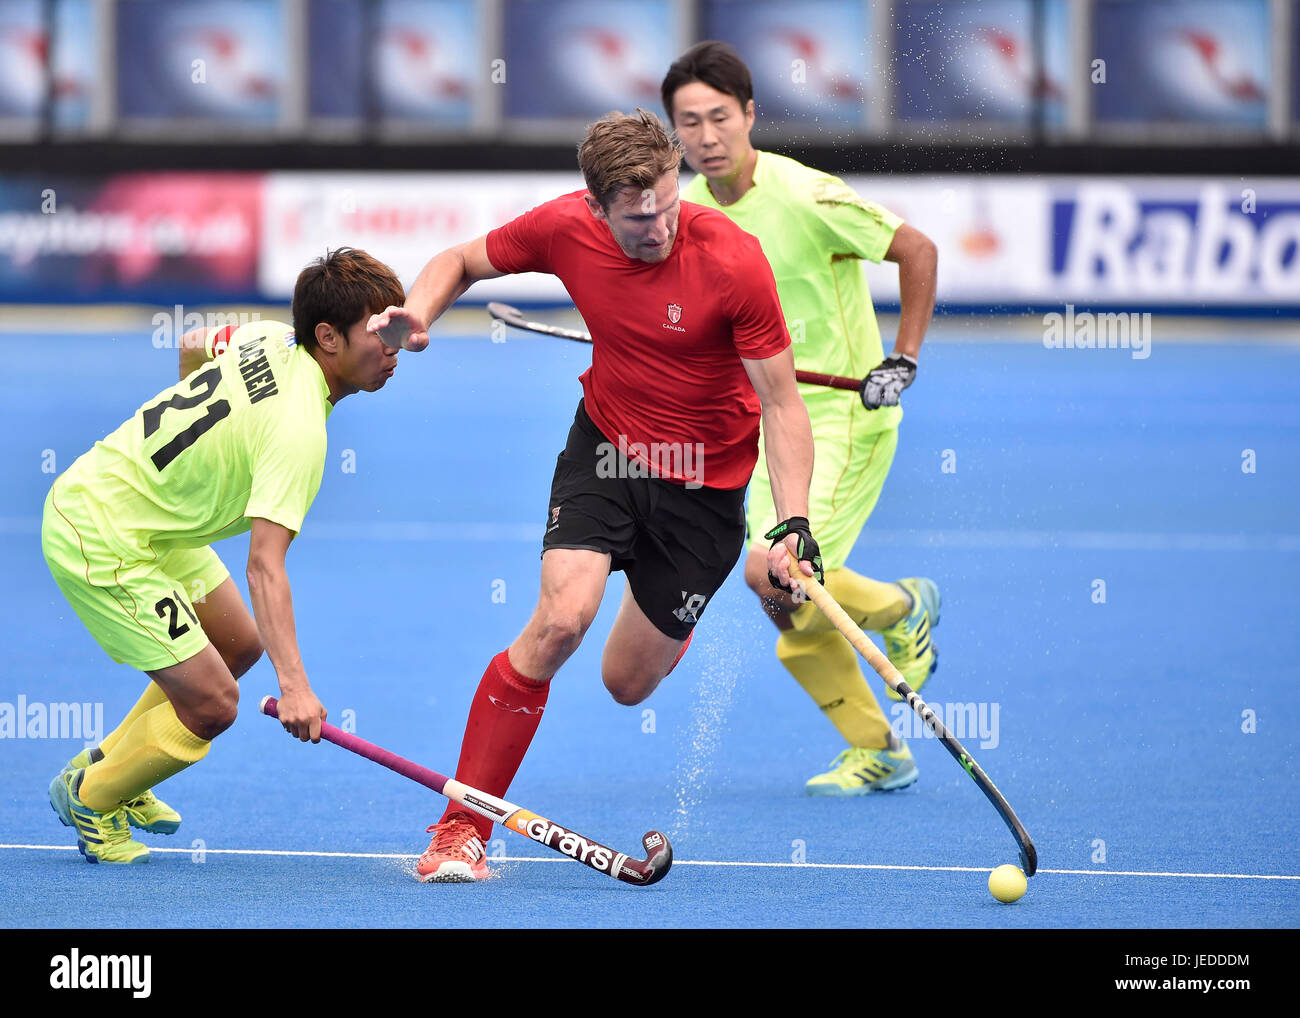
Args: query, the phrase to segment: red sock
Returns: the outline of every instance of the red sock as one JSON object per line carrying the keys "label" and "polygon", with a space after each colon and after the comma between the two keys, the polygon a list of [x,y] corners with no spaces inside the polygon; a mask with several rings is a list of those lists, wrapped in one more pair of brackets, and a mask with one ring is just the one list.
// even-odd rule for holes
{"label": "red sock", "polygon": [[693,637],[693,629],[688,635],[678,652],[665,676],[670,675],[682,658],[688,648]]}
{"label": "red sock", "polygon": [[[472,702],[455,776],[457,780],[489,794],[504,797],[525,755],[540,722],[549,692],[549,682],[537,682],[517,672],[510,663],[507,652],[503,651],[491,659]],[[493,823],[486,818],[469,813],[456,803],[450,802],[441,822],[456,814],[471,817],[485,843],[490,839]]]}

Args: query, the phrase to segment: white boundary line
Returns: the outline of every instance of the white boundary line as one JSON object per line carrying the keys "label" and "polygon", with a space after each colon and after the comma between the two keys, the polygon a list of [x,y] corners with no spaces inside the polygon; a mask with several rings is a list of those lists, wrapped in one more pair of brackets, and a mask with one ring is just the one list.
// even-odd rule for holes
{"label": "white boundary line", "polygon": [[[674,860],[673,866],[729,867],[899,871],[988,873],[988,867],[932,866],[891,864],[813,863],[739,861]],[[234,849],[200,849],[150,846],[150,852],[192,855],[196,854],[363,859],[386,859],[411,861],[419,857],[411,854],[331,852],[303,850]],[[1038,873],[1062,875],[1149,877],[1205,879],[1281,880],[1300,881],[1300,875],[1087,870],[1055,869],[1039,869]],[[0,844],[0,850],[76,851],[76,845]],[[573,861],[557,855],[544,857],[489,856],[489,861],[559,863]]]}

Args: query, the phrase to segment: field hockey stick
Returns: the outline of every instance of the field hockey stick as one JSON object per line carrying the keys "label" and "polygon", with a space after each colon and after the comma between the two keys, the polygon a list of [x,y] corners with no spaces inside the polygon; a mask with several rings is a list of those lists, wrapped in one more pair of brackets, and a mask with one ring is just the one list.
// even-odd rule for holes
{"label": "field hockey stick", "polygon": [[1026,877],[1032,877],[1036,871],[1037,861],[1035,848],[1025,828],[1005,798],[975,760],[946,728],[934,712],[905,681],[896,668],[816,579],[805,575],[791,555],[788,559],[791,579],[802,585],[808,597],[893,690],[908,703],[973,780],[1001,816],[1018,844],[1021,863]]}
{"label": "field hockey stick", "polygon": [[[519,309],[501,302],[492,301],[487,304],[487,310],[493,318],[516,329],[592,344],[592,338],[588,332],[528,320]],[[803,383],[861,392],[864,380],[807,371],[796,370],[796,380]]]}
{"label": "field hockey stick", "polygon": [[[321,723],[321,738],[366,758],[429,788],[477,814],[625,883],[646,886],[656,883],[668,873],[673,857],[671,845],[663,833],[651,830],[642,839],[647,855],[645,861],[631,858],[538,815],[421,766],[327,723]],[[267,695],[260,703],[261,712],[278,720],[278,700]]]}

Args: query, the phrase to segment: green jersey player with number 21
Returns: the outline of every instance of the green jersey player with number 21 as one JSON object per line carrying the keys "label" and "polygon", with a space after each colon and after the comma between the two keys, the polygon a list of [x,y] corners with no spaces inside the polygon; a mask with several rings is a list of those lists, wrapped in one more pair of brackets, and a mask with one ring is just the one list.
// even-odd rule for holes
{"label": "green jersey player with number 21", "polygon": [[[64,824],[73,828],[87,862],[134,863],[148,861],[148,849],[132,837],[130,828],[171,835],[180,825],[180,815],[152,794],[152,787],[201,759],[236,716],[239,677],[267,650],[280,682],[279,716],[290,735],[318,743],[326,711],[310,688],[297,643],[284,556],[321,484],[326,454],[326,421],[335,403],[352,392],[380,390],[395,371],[397,350],[364,328],[369,316],[404,300],[403,288],[391,269],[360,251],[343,247],[316,261],[299,274],[292,301],[293,326],[270,321],[185,334],[180,347],[181,382],[154,397],[56,479],[45,502],[41,544],[53,578],[83,623],[110,657],[145,672],[152,681],[124,720],[98,745],[75,756],[50,783],[50,803]],[[253,618],[229,574],[209,544],[251,530],[247,575]]]}

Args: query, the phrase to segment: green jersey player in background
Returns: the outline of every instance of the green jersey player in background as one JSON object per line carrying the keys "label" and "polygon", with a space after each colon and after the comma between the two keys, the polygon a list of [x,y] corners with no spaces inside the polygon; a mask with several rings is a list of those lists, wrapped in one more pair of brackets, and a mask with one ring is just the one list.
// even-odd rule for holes
{"label": "green jersey player in background", "polygon": [[[56,479],[46,499],[41,542],[53,578],[83,623],[110,657],[145,672],[152,681],[124,720],[99,745],[76,755],[50,783],[50,802],[63,822],[77,832],[79,849],[88,862],[135,863],[148,861],[148,850],[129,830],[174,834],[182,818],[150,789],[207,755],[212,740],[235,721],[239,679],[267,650],[280,684],[279,716],[286,732],[318,743],[326,711],[310,687],[297,643],[285,556],[321,483],[326,453],[326,421],[335,403],[352,392],[380,390],[395,371],[397,349],[365,329],[370,315],[404,301],[404,290],[392,270],[363,252],[343,247],[310,264],[298,277],[292,301],[293,326],[271,321],[185,334],[180,349],[180,382],[151,399]],[[253,617],[211,542],[251,530],[247,574]]]}
{"label": "green jersey player in background", "polygon": [[[774,273],[798,369],[866,379],[860,400],[833,389],[800,385],[813,424],[815,452],[809,519],[818,537],[828,590],[864,630],[881,632],[890,659],[913,689],[920,691],[938,662],[930,631],[939,619],[940,596],[934,582],[920,577],[885,583],[850,571],[844,564],[879,496],[896,448],[901,411],[899,396],[915,377],[918,353],[935,304],[937,254],[933,242],[887,210],[858,196],[841,180],[779,155],[754,149],[749,138],[755,119],[751,72],[726,43],[711,41],[695,45],[671,66],[661,86],[663,104],[696,174],[681,198],[722,211],[759,240]],[[917,770],[907,745],[894,734],[861,671],[855,650],[811,603],[799,605],[769,582],[764,544],[754,542],[746,558],[745,578],[778,628],[777,657],[822,709],[849,745],[824,772],[807,781],[808,794],[845,796],[904,787],[916,780]],[[898,263],[902,310],[894,350],[886,359],[861,260]],[[764,458],[761,453],[749,488],[748,527],[751,540],[757,542],[777,523]]]}

